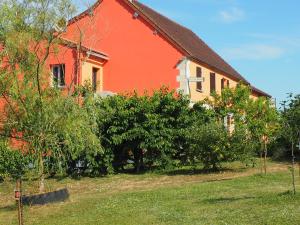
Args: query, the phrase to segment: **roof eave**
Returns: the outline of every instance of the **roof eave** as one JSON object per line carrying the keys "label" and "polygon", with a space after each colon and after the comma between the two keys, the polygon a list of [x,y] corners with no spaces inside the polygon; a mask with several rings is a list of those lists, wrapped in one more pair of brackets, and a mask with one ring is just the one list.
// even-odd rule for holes
{"label": "roof eave", "polygon": [[225,75],[233,80],[237,81],[238,82],[242,82],[248,85],[250,85],[250,83],[245,79],[239,79],[236,77],[232,75],[227,73],[224,71],[217,68],[202,61],[201,61],[198,59],[192,56],[187,56],[187,58],[194,62],[198,64],[201,64],[217,72]]}
{"label": "roof eave", "polygon": [[268,98],[272,98],[272,96],[265,92],[253,86],[250,86],[250,87],[252,91],[253,92],[257,93],[259,96],[263,96]]}
{"label": "roof eave", "polygon": [[87,9],[76,16],[72,18],[68,21],[68,25],[70,25],[70,24],[74,23],[82,18],[91,12],[91,10],[93,10],[101,4],[103,0],[97,0],[93,5],[87,8]]}
{"label": "roof eave", "polygon": [[125,3],[140,14],[138,15],[140,16],[154,27],[158,32],[160,34],[165,38],[184,55],[186,56],[190,56],[191,54],[182,46],[175,40],[169,35],[156,23],[148,16],[136,5],[135,5],[134,1],[130,1],[126,0],[123,2]]}
{"label": "roof eave", "polygon": [[[108,59],[109,61],[109,56],[106,54],[102,52],[91,49],[85,46],[81,45],[81,50],[85,51],[85,52],[98,58],[100,58],[107,61]],[[62,44],[63,44],[69,47],[74,48],[78,48],[79,46],[78,44],[70,40],[62,38],[60,38]]]}

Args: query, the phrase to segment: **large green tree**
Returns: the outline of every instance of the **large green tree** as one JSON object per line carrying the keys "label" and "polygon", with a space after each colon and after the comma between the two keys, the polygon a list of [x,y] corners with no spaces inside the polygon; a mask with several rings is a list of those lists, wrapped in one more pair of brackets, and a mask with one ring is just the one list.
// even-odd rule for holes
{"label": "large green tree", "polygon": [[119,166],[126,163],[129,160],[134,160],[135,170],[138,171],[143,167],[161,166],[162,167],[169,165],[172,160],[178,156],[178,150],[183,147],[185,140],[182,136],[183,130],[188,122],[189,108],[189,102],[184,96],[176,94],[172,91],[162,88],[151,95],[145,94],[141,96],[135,93],[125,96],[115,96],[100,100],[98,106],[100,110],[99,119],[100,129],[103,135],[102,140],[104,146],[109,149],[114,157],[114,165]]}

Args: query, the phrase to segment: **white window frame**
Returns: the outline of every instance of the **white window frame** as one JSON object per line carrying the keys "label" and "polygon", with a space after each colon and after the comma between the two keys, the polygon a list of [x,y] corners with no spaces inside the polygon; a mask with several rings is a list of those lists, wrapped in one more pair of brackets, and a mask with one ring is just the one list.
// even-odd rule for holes
{"label": "white window frame", "polygon": [[[65,64],[53,64],[55,65],[51,65],[51,72],[52,76],[51,81],[52,87],[64,88],[66,86],[65,77]],[[54,69],[57,68],[58,68],[57,83],[58,84],[55,84],[54,77]],[[61,85],[62,76],[64,79],[64,85]]]}

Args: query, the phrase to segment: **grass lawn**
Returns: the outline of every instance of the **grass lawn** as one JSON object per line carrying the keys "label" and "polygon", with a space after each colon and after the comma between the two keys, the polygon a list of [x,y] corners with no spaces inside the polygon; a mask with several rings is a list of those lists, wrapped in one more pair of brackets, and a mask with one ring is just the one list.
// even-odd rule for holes
{"label": "grass lawn", "polygon": [[[269,163],[269,174],[265,176],[257,175],[259,169],[240,169],[236,168],[221,173],[209,174],[192,174],[184,173],[158,174],[152,173],[140,175],[118,175],[102,178],[83,178],[79,180],[66,179],[60,180],[47,180],[49,190],[66,187],[70,190],[71,195],[69,200],[65,202],[44,206],[24,207],[25,225],[91,225],[95,224],[112,225],[178,225],[195,225],[199,224],[212,225],[223,225],[227,224],[238,225],[274,225],[278,224],[287,225],[300,225],[300,194],[293,196],[289,191],[291,187],[291,175],[285,164]],[[14,187],[12,183],[0,183],[0,225],[17,224],[16,209],[12,196]],[[35,182],[26,182],[24,186],[25,192],[30,193],[37,188]],[[297,187],[300,193],[300,179],[297,172]]]}

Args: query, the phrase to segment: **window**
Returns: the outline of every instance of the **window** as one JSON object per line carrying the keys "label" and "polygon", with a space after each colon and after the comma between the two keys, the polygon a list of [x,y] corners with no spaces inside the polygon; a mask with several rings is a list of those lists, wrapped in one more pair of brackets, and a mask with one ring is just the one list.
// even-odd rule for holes
{"label": "window", "polygon": [[216,77],[215,73],[210,73],[210,92],[211,94],[215,92],[216,90]]}
{"label": "window", "polygon": [[[201,78],[202,76],[202,69],[199,67],[197,67],[196,72],[196,76],[197,78]],[[196,91],[202,91],[202,82],[197,82],[196,85]]]}
{"label": "window", "polygon": [[53,81],[52,82],[53,86],[60,87],[64,87],[65,85],[65,65],[63,64],[60,64],[56,65],[52,65],[51,68],[53,77]]}
{"label": "window", "polygon": [[95,92],[97,91],[97,87],[98,79],[97,80],[98,76],[98,70],[100,69],[94,68],[93,67],[92,74],[92,87],[94,92]]}
{"label": "window", "polygon": [[229,88],[229,80],[228,80],[224,78],[222,79],[221,80],[221,90],[226,89],[224,88]]}
{"label": "window", "polygon": [[231,113],[228,114],[228,115],[224,117],[224,126],[229,133],[231,134],[234,130],[234,117],[232,116],[235,116]]}

